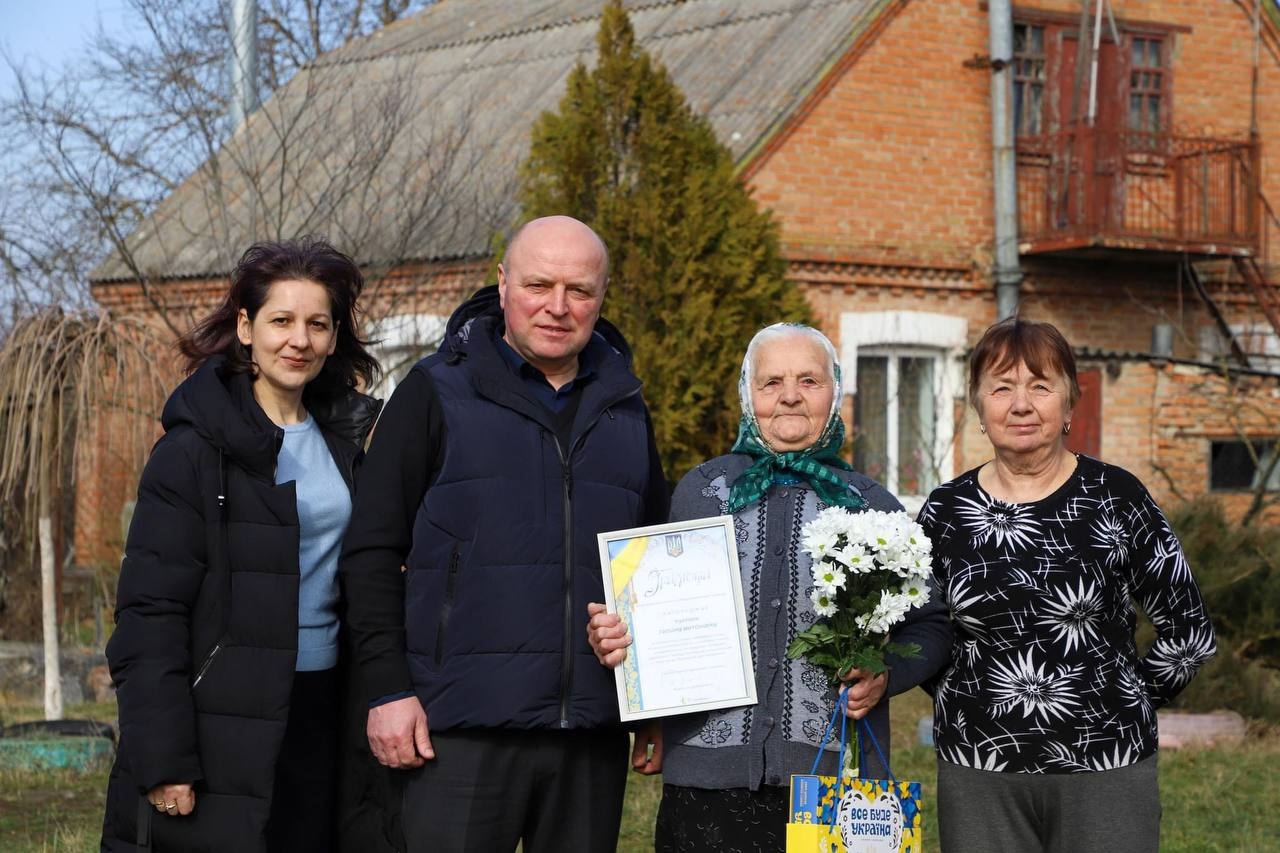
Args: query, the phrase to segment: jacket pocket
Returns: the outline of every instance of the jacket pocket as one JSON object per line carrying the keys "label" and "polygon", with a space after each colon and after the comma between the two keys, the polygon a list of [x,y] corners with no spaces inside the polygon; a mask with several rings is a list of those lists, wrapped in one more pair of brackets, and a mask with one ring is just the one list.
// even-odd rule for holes
{"label": "jacket pocket", "polygon": [[460,559],[460,546],[455,544],[451,553],[445,584],[444,594],[439,615],[435,648],[434,661],[437,666],[441,665],[443,658],[443,652],[449,618],[454,603]]}
{"label": "jacket pocket", "polygon": [[136,827],[136,850],[140,853],[148,853],[152,850],[151,839],[151,823],[155,807],[148,799],[146,795],[142,794],[138,798],[138,803]]}
{"label": "jacket pocket", "polygon": [[200,664],[195,670],[190,689],[194,692],[200,685],[224,646],[224,640],[219,640],[213,646]]}

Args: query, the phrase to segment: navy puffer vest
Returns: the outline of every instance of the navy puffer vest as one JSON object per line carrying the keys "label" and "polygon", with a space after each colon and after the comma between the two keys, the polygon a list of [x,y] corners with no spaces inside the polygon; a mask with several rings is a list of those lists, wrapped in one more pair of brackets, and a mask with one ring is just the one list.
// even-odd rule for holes
{"label": "navy puffer vest", "polygon": [[647,420],[637,381],[621,357],[598,334],[589,345],[597,373],[585,383],[568,447],[558,442],[549,410],[530,397],[496,350],[496,317],[476,318],[446,352],[427,358],[414,369],[427,371],[438,391],[448,434],[442,467],[418,510],[406,569],[406,635],[411,677],[434,731],[460,727],[589,728],[618,723],[613,673],[597,662],[586,640],[586,604],[604,599],[596,533],[641,524],[649,473]]}

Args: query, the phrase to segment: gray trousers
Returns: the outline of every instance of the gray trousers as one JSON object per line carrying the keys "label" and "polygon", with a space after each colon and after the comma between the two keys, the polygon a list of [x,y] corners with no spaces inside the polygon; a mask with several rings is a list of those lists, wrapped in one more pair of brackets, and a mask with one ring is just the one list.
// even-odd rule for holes
{"label": "gray trousers", "polygon": [[1062,774],[1033,774],[994,772],[964,767],[938,760],[938,816],[941,853],[1102,853],[1158,853],[1160,808],[1156,756],[1110,771]]}

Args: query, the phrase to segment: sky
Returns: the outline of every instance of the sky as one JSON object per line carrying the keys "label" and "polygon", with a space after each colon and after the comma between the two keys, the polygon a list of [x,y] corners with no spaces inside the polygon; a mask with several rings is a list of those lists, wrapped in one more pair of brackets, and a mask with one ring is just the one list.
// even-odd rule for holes
{"label": "sky", "polygon": [[[108,31],[118,31],[123,16],[124,0],[0,0],[0,47],[9,57],[34,69],[43,65],[54,72],[65,63],[75,61],[82,47],[91,40],[100,19]],[[8,95],[12,90],[14,79],[6,62],[0,62],[0,94]]]}

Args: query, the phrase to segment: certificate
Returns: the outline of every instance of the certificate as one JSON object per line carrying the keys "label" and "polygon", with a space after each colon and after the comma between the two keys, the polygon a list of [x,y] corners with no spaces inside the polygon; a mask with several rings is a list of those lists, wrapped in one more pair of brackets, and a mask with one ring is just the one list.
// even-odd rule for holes
{"label": "certificate", "polygon": [[615,671],[621,720],[625,721],[755,704],[757,697],[732,517],[728,515],[598,534],[607,611],[619,614],[633,637],[626,659]]}

